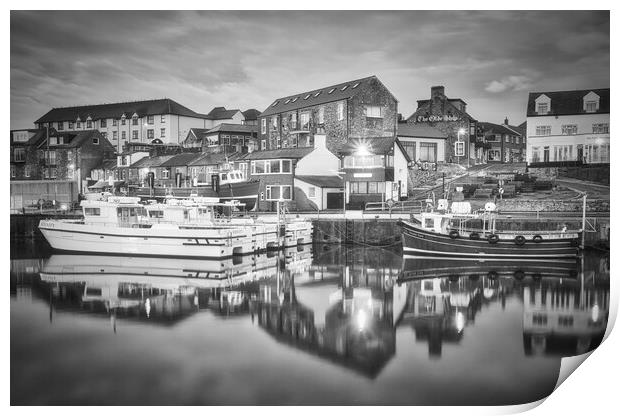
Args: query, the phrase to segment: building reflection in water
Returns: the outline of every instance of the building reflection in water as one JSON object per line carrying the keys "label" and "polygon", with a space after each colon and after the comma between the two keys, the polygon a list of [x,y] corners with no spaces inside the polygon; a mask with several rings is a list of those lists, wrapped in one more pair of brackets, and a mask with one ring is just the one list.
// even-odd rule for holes
{"label": "building reflection in water", "polygon": [[364,247],[317,246],[312,249],[255,255],[222,261],[73,255],[54,255],[45,260],[11,259],[11,293],[20,296],[37,296],[49,302],[50,321],[56,313],[79,312],[109,318],[114,332],[123,320],[159,325],[172,325],[195,314],[208,311],[223,319],[249,319],[279,342],[322,358],[371,378],[375,378],[396,353],[396,327],[407,326],[414,330],[416,342],[428,343],[429,358],[440,359],[443,343],[459,344],[480,313],[488,313],[484,305],[498,304],[504,309],[508,298],[523,302],[523,345],[525,354],[574,355],[594,349],[601,341],[607,324],[609,304],[609,258],[588,257],[580,263],[569,261],[506,262],[405,258],[393,251]]}

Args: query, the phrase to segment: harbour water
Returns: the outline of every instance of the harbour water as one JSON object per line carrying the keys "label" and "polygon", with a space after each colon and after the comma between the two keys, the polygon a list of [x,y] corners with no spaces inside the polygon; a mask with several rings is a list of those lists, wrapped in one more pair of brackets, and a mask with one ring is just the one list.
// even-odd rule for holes
{"label": "harbour water", "polygon": [[504,405],[530,402],[550,395],[556,383],[562,357],[584,353],[600,344],[607,323],[609,299],[609,256],[587,251],[582,261],[518,263],[484,263],[404,258],[397,250],[358,246],[317,245],[286,251],[219,261],[52,254],[42,241],[30,240],[11,243],[11,404],[163,404],[418,405]]}

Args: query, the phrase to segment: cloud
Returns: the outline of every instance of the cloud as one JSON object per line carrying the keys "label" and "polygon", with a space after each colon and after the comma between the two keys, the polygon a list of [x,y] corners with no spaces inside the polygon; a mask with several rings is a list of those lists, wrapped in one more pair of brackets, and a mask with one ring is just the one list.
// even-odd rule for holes
{"label": "cloud", "polygon": [[522,91],[530,89],[532,86],[532,81],[529,77],[525,76],[509,76],[501,79],[500,81],[494,80],[487,84],[485,90],[492,93],[499,93],[507,91]]}

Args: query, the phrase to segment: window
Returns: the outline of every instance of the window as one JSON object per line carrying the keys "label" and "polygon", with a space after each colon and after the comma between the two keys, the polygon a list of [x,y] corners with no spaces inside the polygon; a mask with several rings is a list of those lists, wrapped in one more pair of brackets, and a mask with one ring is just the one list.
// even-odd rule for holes
{"label": "window", "polygon": [[291,102],[296,102],[297,101],[299,97],[294,97],[296,98],[293,98]]}
{"label": "window", "polygon": [[68,122],[68,129],[71,130],[74,128],[74,123],[72,122]]}
{"label": "window", "polygon": [[577,125],[573,124],[569,125],[562,125],[562,135],[573,135],[577,134]]}
{"label": "window", "polygon": [[126,119],[127,118],[123,117],[121,119],[121,125],[126,125]]}
{"label": "window", "polygon": [[[455,156],[465,156],[465,143],[462,141],[458,141],[454,143],[454,148]],[[421,150],[422,152],[422,147]]]}
{"label": "window", "polygon": [[100,208],[84,208],[84,213],[85,215],[94,216],[99,216],[101,215],[100,210]]}
{"label": "window", "polygon": [[50,171],[50,178],[53,179],[57,178],[57,168],[51,168]]}
{"label": "window", "polygon": [[411,160],[415,161],[416,159],[416,142],[402,141],[401,143],[407,154]]}
{"label": "window", "polygon": [[166,118],[165,115],[161,115],[160,121],[161,123],[165,123],[166,122]]}
{"label": "window", "polygon": [[44,152],[44,158],[46,165],[56,165],[56,151],[52,150],[47,150],[45,151]]}
{"label": "window", "polygon": [[547,323],[547,316],[542,314],[534,314],[532,318],[533,324],[535,325],[539,325],[539,326],[548,324]]}
{"label": "window", "polygon": [[291,116],[291,128],[293,129],[297,129],[297,113],[292,113]]}
{"label": "window", "polygon": [[27,165],[26,165],[24,169],[24,176],[28,178],[31,176],[31,167]]}
{"label": "window", "polygon": [[138,131],[136,130],[132,130],[132,139],[137,140],[138,138]]}
{"label": "window", "polygon": [[138,118],[137,116],[133,116],[132,119],[132,125],[138,125]]}
{"label": "window", "polygon": [[319,96],[321,93],[321,91],[320,91],[314,94],[314,96],[315,98]]}
{"label": "window", "polygon": [[548,103],[538,103],[537,106],[537,113],[540,114],[547,114],[549,109],[548,108]]}
{"label": "window", "polygon": [[24,162],[25,160],[25,148],[15,148],[14,151],[14,161],[17,162]]}
{"label": "window", "polygon": [[355,84],[351,87],[354,89],[356,88],[361,84],[359,82]]}
{"label": "window", "polygon": [[95,145],[99,145],[99,137],[95,137],[97,136],[93,137],[93,144]]}
{"label": "window", "polygon": [[63,130],[64,128],[64,122],[58,122],[58,130]]}
{"label": "window", "polygon": [[163,169],[162,172],[162,178],[165,179],[169,179],[170,177],[170,170],[168,169]]}
{"label": "window", "polygon": [[12,166],[11,164],[10,169],[11,178],[15,178],[16,176],[16,168],[13,164]]}
{"label": "window", "polygon": [[112,121],[112,126],[117,126],[118,122],[117,119],[113,118]]}
{"label": "window", "polygon": [[281,172],[284,173],[291,173],[291,161],[289,160],[282,160],[281,163],[282,163]]}
{"label": "window", "polygon": [[557,146],[554,146],[554,160],[557,161],[568,161],[573,160],[573,146],[571,145],[561,145]]}
{"label": "window", "polygon": [[348,87],[348,85],[344,85],[341,89],[341,91],[343,91],[347,89]]}
{"label": "window", "polygon": [[335,90],[335,88],[333,88],[329,90],[328,94],[332,94]]}
{"label": "window", "polygon": [[319,124],[323,124],[324,122],[324,108],[325,107],[321,106],[318,111],[318,122]]}
{"label": "window", "polygon": [[310,126],[309,119],[310,121],[310,114],[307,112],[303,112],[302,114],[301,112],[300,119],[301,123],[300,128],[302,130],[309,130]]}
{"label": "window", "polygon": [[266,122],[267,122],[266,118],[262,118],[261,121],[261,134],[266,134]]}
{"label": "window", "polygon": [[421,142],[419,152],[419,160],[426,162],[437,162],[437,144],[428,142]]}
{"label": "window", "polygon": [[506,143],[510,143],[510,137],[509,135],[505,135],[505,141]]}
{"label": "window", "polygon": [[316,187],[312,186],[311,185],[308,189],[308,197],[311,198],[316,198]]}
{"label": "window", "polygon": [[280,173],[280,161],[278,160],[272,160],[269,162],[270,166],[270,172],[273,173]]}
{"label": "window", "polygon": [[538,147],[532,147],[532,162],[537,163],[535,162],[540,162],[540,148]]}
{"label": "window", "polygon": [[344,120],[344,104],[343,102],[339,102],[337,108],[337,116],[339,121]]}
{"label": "window", "polygon": [[266,186],[266,199],[269,200],[280,200],[278,199],[290,200],[292,196],[291,187],[290,185],[273,185],[269,186]]}
{"label": "window", "polygon": [[592,130],[593,134],[608,134],[609,132],[609,124],[607,123],[599,123],[597,124],[593,124],[592,126]]}
{"label": "window", "polygon": [[126,140],[126,132],[124,131],[122,132],[121,133],[121,137],[123,141]]}
{"label": "window", "polygon": [[539,136],[547,136],[551,135],[551,126],[536,126],[536,135]]}
{"label": "window", "polygon": [[78,121],[76,123],[76,128],[79,129],[81,128],[81,123],[82,122]]}
{"label": "window", "polygon": [[260,149],[262,150],[266,150],[266,140],[261,140],[261,145]]}
{"label": "window", "polygon": [[596,112],[597,110],[597,102],[595,101],[586,101],[585,106],[585,108],[586,112],[590,113],[591,112]]}
{"label": "window", "polygon": [[154,139],[154,129],[148,129],[147,132],[147,138],[150,140]]}
{"label": "window", "polygon": [[92,127],[92,120],[87,120],[86,124],[86,128],[91,129]]}
{"label": "window", "polygon": [[311,95],[312,94],[307,94],[304,98],[304,100],[307,100]]}
{"label": "window", "polygon": [[107,120],[105,119],[101,119],[100,122],[100,126],[103,128],[107,127]]}
{"label": "window", "polygon": [[349,156],[345,156],[344,161],[344,168],[357,168],[359,169],[384,167],[383,157],[379,155],[374,155],[362,156],[353,155]]}
{"label": "window", "polygon": [[273,115],[275,116],[272,116],[272,124],[274,128],[277,128],[277,116]]}
{"label": "window", "polygon": [[115,140],[119,139],[118,138],[118,133],[117,131],[113,131],[113,135],[112,139]]}
{"label": "window", "polygon": [[365,108],[366,117],[381,118],[382,116],[382,108],[379,106],[370,106],[366,105]]}
{"label": "window", "polygon": [[147,124],[151,125],[154,124],[154,116],[150,115],[151,116],[147,116]]}
{"label": "window", "polygon": [[161,138],[165,138],[165,134],[166,130],[165,128],[161,128],[160,131],[160,136]]}

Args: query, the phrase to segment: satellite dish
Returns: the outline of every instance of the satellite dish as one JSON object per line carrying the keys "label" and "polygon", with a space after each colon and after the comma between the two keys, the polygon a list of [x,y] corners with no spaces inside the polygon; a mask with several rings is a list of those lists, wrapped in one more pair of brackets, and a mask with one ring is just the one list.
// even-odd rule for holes
{"label": "satellite dish", "polygon": [[485,211],[489,212],[491,211],[495,211],[496,209],[496,204],[492,202],[487,202],[484,207]]}

